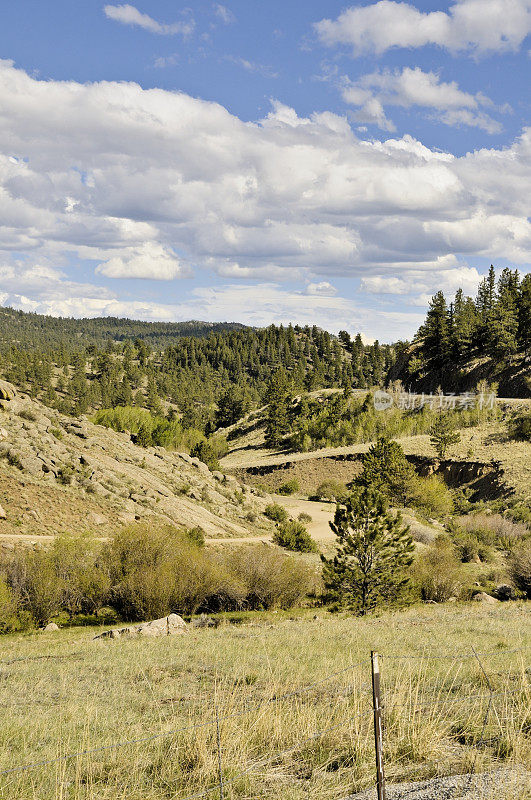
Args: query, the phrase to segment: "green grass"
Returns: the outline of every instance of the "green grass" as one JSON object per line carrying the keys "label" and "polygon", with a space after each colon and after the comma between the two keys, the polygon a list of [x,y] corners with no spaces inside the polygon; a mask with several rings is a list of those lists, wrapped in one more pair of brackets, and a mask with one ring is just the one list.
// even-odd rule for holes
{"label": "green grass", "polygon": [[[71,629],[52,634],[4,636],[0,642],[0,703],[3,719],[0,728],[0,771],[18,764],[58,758],[70,753],[158,734],[170,734],[155,739],[84,755],[74,759],[0,776],[0,798],[12,800],[179,800],[217,784],[216,730],[213,724],[172,734],[175,728],[213,722],[218,707],[226,799],[333,800],[373,785],[373,745],[370,675],[370,649],[383,653],[382,671],[387,775],[390,783],[506,764],[529,764],[530,703],[525,664],[531,645],[528,605],[520,602],[490,606],[467,605],[425,606],[363,619],[312,611],[229,615],[243,624],[223,624],[216,629],[191,629],[187,635],[152,640],[92,641],[95,630]],[[487,686],[480,666],[470,647],[490,654],[480,657],[496,695],[485,732],[483,726],[486,704]],[[280,699],[275,698],[318,681],[312,689]],[[497,800],[517,800],[516,796],[497,792]],[[428,658],[429,653],[452,657],[440,659]],[[452,660],[457,653],[468,656],[461,660]],[[527,646],[527,652],[509,652]],[[486,746],[475,746],[482,737]],[[321,729],[328,731],[311,739]]]}

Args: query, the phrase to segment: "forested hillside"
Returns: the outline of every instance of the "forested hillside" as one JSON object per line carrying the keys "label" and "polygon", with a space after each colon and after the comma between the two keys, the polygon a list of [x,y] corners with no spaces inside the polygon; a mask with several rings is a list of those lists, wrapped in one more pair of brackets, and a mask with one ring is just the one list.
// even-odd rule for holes
{"label": "forested hillside", "polygon": [[345,386],[368,387],[382,382],[394,359],[394,347],[363,344],[359,334],[353,341],[345,331],[337,338],[316,327],[272,326],[262,329],[191,322],[172,325],[112,319],[100,320],[78,320],[44,317],[2,308],[0,312],[0,354],[2,361],[2,376],[22,390],[64,413],[76,415],[120,407],[147,409],[159,419],[178,420],[184,430],[192,429],[207,434],[216,428],[231,424],[253,406],[263,403],[271,376],[280,368],[285,370],[293,391]]}
{"label": "forested hillside", "polygon": [[400,379],[407,387],[417,391],[433,391],[440,385],[445,392],[459,392],[472,390],[482,380],[498,383],[500,396],[528,397],[531,393],[531,273],[521,279],[516,270],[504,269],[496,282],[495,269],[491,266],[488,275],[480,285],[475,299],[465,296],[460,288],[452,301],[448,301],[442,291],[437,292],[430,302],[425,322],[419,330],[412,346],[402,349],[388,379]]}
{"label": "forested hillside", "polygon": [[203,337],[215,332],[243,329],[247,327],[240,323],[213,323],[200,321],[172,322],[150,322],[112,317],[75,319],[28,313],[10,308],[0,308],[0,347],[11,342],[23,348],[40,350],[47,346],[55,350],[62,347],[70,348],[75,341],[79,347],[89,346],[103,347],[109,340],[117,342],[139,338],[154,347],[161,348],[185,336]]}

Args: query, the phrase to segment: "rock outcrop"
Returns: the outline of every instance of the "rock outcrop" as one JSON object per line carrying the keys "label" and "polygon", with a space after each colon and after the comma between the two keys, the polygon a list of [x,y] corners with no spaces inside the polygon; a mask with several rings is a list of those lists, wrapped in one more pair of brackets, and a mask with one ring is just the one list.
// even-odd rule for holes
{"label": "rock outcrop", "polygon": [[169,616],[134,626],[130,626],[119,629],[113,629],[106,631],[93,638],[96,640],[144,637],[156,637],[187,633],[187,626],[184,620],[178,614],[170,614]]}
{"label": "rock outcrop", "polygon": [[[97,531],[99,536],[104,536],[126,524],[147,520],[185,527],[201,526],[206,537],[246,537],[272,532],[272,524],[261,514],[267,502],[256,489],[245,491],[239,482],[218,472],[213,474],[203,462],[184,453],[172,452],[160,447],[143,448],[133,443],[130,436],[92,423],[88,418],[72,419],[15,391],[11,385],[3,381],[0,385],[2,396],[12,398],[0,402],[0,495],[7,519],[2,522],[1,534],[54,534],[61,531]],[[31,513],[32,509],[40,514],[37,518]]]}

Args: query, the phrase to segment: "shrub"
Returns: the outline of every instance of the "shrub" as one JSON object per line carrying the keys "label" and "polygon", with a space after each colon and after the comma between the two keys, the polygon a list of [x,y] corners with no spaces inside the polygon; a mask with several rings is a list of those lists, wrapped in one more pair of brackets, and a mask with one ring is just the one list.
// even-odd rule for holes
{"label": "shrub", "polygon": [[10,633],[21,630],[29,626],[29,620],[21,612],[20,605],[15,595],[3,577],[0,575],[0,634]]}
{"label": "shrub", "polygon": [[318,549],[316,544],[312,539],[303,523],[299,521],[291,520],[277,524],[277,529],[273,536],[273,541],[280,546],[293,551],[308,553],[313,552],[317,552]]}
{"label": "shrub", "polygon": [[272,504],[268,504],[265,509],[264,515],[274,522],[284,522],[287,520],[288,516],[287,512],[285,508],[279,504],[274,503]]}
{"label": "shrub", "polygon": [[510,437],[518,440],[531,441],[531,413],[519,415],[509,422],[509,433]]}
{"label": "shrub", "polygon": [[29,409],[22,409],[22,410],[18,412],[18,416],[28,421],[30,421],[34,422],[37,420],[37,416],[34,412]]}
{"label": "shrub", "polygon": [[277,492],[282,495],[291,495],[298,491],[300,487],[298,481],[294,478],[289,480],[280,486]]}
{"label": "shrub", "polygon": [[66,485],[71,485],[73,481],[74,475],[74,471],[71,465],[64,465],[58,469],[57,474],[57,479],[61,484]]}
{"label": "shrub", "polygon": [[453,529],[456,534],[463,533],[472,534],[481,545],[495,546],[500,549],[510,551],[523,539],[530,535],[526,524],[515,522],[511,519],[499,514],[476,513],[459,517],[453,522]]}
{"label": "shrub", "polygon": [[245,605],[250,609],[289,608],[301,602],[307,595],[316,591],[318,587],[318,581],[314,570],[302,560],[262,545],[227,550],[221,557],[227,570],[243,587]]}
{"label": "shrub", "polygon": [[219,459],[225,455],[228,449],[226,440],[219,437],[213,437],[206,440],[200,441],[190,450],[190,456],[198,458],[208,466],[210,470],[219,470],[220,466]]}
{"label": "shrub", "polygon": [[202,548],[192,543],[186,535],[169,526],[154,527],[146,525],[137,525],[118,532],[106,548],[105,556],[111,582],[111,604],[127,620],[138,620],[165,616],[172,612],[191,614],[236,603],[242,600],[242,590],[222,568],[216,559]]}
{"label": "shrub", "polygon": [[531,539],[527,539],[516,546],[510,556],[508,560],[509,573],[516,587],[527,596],[531,600]]}
{"label": "shrub", "polygon": [[105,604],[109,594],[110,584],[108,575],[101,567],[99,560],[99,555],[102,545],[92,537],[85,535],[78,536],[62,535],[55,538],[51,547],[46,553],[46,557],[50,561],[59,586],[61,591],[60,605],[62,610],[66,611],[71,618],[77,614],[96,614]]}
{"label": "shrub", "polygon": [[18,551],[7,567],[7,578],[14,595],[20,599],[21,607],[29,614],[36,624],[45,625],[50,619],[61,611],[61,603],[63,595],[63,587],[58,578],[48,551],[41,550],[33,551]]}
{"label": "shrub", "polygon": [[479,559],[479,543],[477,538],[473,533],[464,531],[457,531],[452,537],[455,547],[461,561],[465,563],[469,563]]}
{"label": "shrub", "polygon": [[8,449],[2,449],[0,452],[0,458],[5,458],[10,465],[15,467],[23,471],[23,465],[21,460],[18,454]]}
{"label": "shrub", "polygon": [[322,500],[334,502],[342,502],[348,495],[348,491],[345,484],[332,480],[327,480],[320,484],[317,488],[315,492],[314,498],[318,500]]}
{"label": "shrub", "polygon": [[422,551],[416,558],[412,567],[413,580],[423,599],[427,601],[442,602],[447,601],[450,597],[459,595],[462,588],[462,577],[460,564],[455,554],[454,549],[449,541],[440,536],[433,544]]}
{"label": "shrub", "polygon": [[434,475],[424,478],[414,477],[409,483],[407,491],[407,502],[432,516],[441,517],[451,513],[454,509],[454,505],[452,496],[443,479]]}
{"label": "shrub", "polygon": [[311,523],[312,519],[311,515],[310,515],[305,512],[301,512],[298,516],[298,521],[302,523]]}
{"label": "shrub", "polygon": [[191,528],[185,529],[185,533],[187,537],[192,543],[199,547],[203,547],[205,543],[205,534],[204,529],[198,525]]}

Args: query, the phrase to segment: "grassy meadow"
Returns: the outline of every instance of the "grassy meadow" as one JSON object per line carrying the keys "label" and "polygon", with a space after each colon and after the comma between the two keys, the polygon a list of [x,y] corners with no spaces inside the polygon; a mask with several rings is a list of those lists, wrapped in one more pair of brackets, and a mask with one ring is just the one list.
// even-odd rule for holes
{"label": "grassy meadow", "polygon": [[[374,785],[374,753],[371,704],[370,650],[381,652],[387,780],[391,783],[514,765],[530,766],[531,693],[529,689],[530,617],[526,603],[512,602],[489,606],[477,603],[414,607],[405,611],[362,618],[311,610],[226,615],[217,629],[193,628],[185,635],[151,640],[93,641],[95,629],[79,628],[50,633],[3,636],[0,645],[0,798],[7,800],[176,800],[191,796],[219,798],[216,711],[218,715],[225,799],[337,800]],[[95,748],[102,748],[71,759],[5,773],[17,765],[46,761]],[[524,794],[509,787],[495,792],[497,800],[524,800]],[[489,683],[494,694],[487,719]]]}

